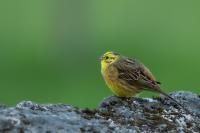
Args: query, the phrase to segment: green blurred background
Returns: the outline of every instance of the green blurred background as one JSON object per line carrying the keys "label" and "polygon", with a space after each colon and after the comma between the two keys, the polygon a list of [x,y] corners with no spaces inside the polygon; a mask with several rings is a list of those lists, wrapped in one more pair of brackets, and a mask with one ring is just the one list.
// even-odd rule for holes
{"label": "green blurred background", "polygon": [[[178,90],[186,90],[198,93],[200,89],[199,75],[200,71],[200,9],[200,1],[194,0],[161,1],[159,0],[153,1],[136,0],[129,1],[85,0],[59,0],[9,1],[0,1],[0,103],[13,105],[22,100],[31,100],[41,103],[56,103],[61,102],[83,107],[96,107],[103,98],[112,94],[106,86],[100,74],[100,64],[97,58],[108,50],[119,52],[127,56],[138,58],[150,68],[159,81],[163,83],[162,87],[168,92]],[[141,96],[146,97],[150,97],[152,93],[143,92]]]}

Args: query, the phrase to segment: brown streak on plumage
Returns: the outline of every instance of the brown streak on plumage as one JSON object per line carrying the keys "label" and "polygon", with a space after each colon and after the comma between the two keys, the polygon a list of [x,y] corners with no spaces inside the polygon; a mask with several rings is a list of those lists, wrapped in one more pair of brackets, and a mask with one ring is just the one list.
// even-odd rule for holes
{"label": "brown streak on plumage", "polygon": [[119,75],[119,79],[125,80],[129,85],[136,86],[140,89],[145,88],[149,88],[153,90],[151,91],[155,91],[159,89],[160,89],[159,82],[156,81],[155,78],[151,72],[145,66],[135,59],[122,59],[117,61],[115,67],[117,68]]}
{"label": "brown streak on plumage", "polygon": [[173,101],[177,104],[184,108],[184,107],[169,95],[161,90],[160,86],[160,82],[156,81],[155,77],[153,75],[147,67],[137,60],[136,59],[132,59],[118,55],[117,56],[112,52],[108,52],[103,56],[107,57],[106,56],[110,55],[110,58],[101,62],[102,64],[102,73],[105,80],[110,89],[118,96],[123,97],[129,97],[135,95],[143,90],[151,91],[163,94],[165,96]]}

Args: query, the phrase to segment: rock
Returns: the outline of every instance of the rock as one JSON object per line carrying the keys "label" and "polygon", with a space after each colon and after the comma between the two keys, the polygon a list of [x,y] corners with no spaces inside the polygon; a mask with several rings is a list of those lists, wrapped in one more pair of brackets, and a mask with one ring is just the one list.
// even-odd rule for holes
{"label": "rock", "polygon": [[81,109],[70,105],[62,104],[50,104],[42,105],[34,103],[30,101],[24,101],[16,105],[16,107],[12,107],[0,106],[0,132],[3,133],[61,133],[77,133],[81,132],[92,133],[133,133],[142,132],[146,133],[153,132],[172,132],[170,133],[179,132],[200,132],[200,97],[196,94],[189,92],[175,92],[170,95],[174,98],[188,109],[187,111],[181,108],[169,100],[164,98],[152,98],[154,99],[146,98],[119,98],[115,96],[112,96],[105,99],[103,101],[98,108],[93,110],[89,109]]}

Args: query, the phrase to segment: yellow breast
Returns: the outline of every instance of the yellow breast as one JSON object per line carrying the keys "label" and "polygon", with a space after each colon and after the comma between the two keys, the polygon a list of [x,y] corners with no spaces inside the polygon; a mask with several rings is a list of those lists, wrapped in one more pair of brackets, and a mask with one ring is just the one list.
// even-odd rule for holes
{"label": "yellow breast", "polygon": [[138,89],[136,87],[128,85],[128,84],[119,79],[118,78],[118,71],[115,67],[111,65],[111,66],[106,67],[102,67],[102,70],[101,71],[105,81],[108,86],[115,95],[122,97],[130,97],[137,94],[138,93]]}

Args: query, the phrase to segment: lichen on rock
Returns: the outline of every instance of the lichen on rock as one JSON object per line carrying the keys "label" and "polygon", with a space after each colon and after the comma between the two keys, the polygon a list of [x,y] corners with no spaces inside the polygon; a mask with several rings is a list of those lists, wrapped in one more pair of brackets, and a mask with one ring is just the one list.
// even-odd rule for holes
{"label": "lichen on rock", "polygon": [[82,132],[91,133],[95,132],[104,133],[127,133],[142,132],[146,133],[157,132],[200,132],[200,97],[196,94],[189,92],[175,92],[170,95],[187,108],[189,112],[181,108],[169,100],[165,98],[138,98],[134,97],[130,98],[121,98],[114,96],[109,97],[104,99],[98,108],[94,109],[82,109],[75,107],[71,105],[61,104],[47,104],[43,105],[34,103],[30,101],[25,101],[21,102],[14,107],[0,106],[0,132],[4,133],[16,133],[20,132],[25,133],[77,133]]}

